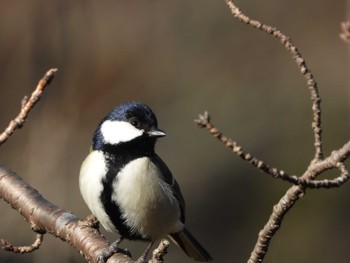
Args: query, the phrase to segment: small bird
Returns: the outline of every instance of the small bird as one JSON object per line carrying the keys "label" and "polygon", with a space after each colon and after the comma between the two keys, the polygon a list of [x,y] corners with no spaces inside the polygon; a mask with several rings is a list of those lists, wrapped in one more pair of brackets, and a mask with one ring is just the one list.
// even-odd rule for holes
{"label": "small bird", "polygon": [[208,253],[190,233],[185,227],[185,203],[178,184],[167,166],[155,152],[155,144],[157,139],[167,134],[158,128],[156,116],[148,106],[142,103],[131,101],[120,105],[112,110],[99,124],[93,136],[91,151],[82,164],[79,179],[80,190],[84,200],[91,211],[107,231],[119,233],[120,237],[98,256],[98,261],[105,262],[112,255],[117,252],[128,252],[118,247],[123,239],[149,241],[147,248],[137,261],[138,263],[145,262],[148,254],[154,242],[167,236],[185,252],[188,256],[196,261],[211,261],[211,257]]}

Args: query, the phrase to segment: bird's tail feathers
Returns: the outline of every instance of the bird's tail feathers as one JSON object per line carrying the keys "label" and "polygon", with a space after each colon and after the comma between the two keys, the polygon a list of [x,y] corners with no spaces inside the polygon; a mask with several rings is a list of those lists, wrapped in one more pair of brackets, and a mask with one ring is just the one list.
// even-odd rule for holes
{"label": "bird's tail feathers", "polygon": [[192,235],[188,230],[185,229],[179,232],[170,234],[170,237],[174,243],[178,245],[188,256],[196,261],[200,261],[205,262],[210,261],[213,259],[212,258],[209,254],[199,243]]}

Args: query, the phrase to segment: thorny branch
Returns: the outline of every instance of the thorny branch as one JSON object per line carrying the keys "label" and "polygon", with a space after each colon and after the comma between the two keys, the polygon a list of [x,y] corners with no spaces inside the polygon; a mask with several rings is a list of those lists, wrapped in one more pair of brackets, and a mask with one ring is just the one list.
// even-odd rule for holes
{"label": "thorny branch", "polygon": [[[244,160],[247,161],[262,171],[274,177],[288,181],[294,184],[279,201],[273,208],[272,214],[263,228],[259,233],[257,241],[249,259],[247,263],[253,263],[262,262],[268,250],[270,242],[277,231],[280,227],[283,219],[286,214],[293,206],[304,194],[307,188],[331,188],[340,186],[349,180],[349,172],[344,163],[345,160],[349,158],[350,152],[350,141],[346,143],[339,149],[331,153],[328,157],[324,159],[322,147],[321,111],[320,104],[321,101],[316,82],[304,59],[290,38],[277,29],[250,18],[241,12],[232,0],[225,0],[231,11],[232,15],[240,21],[252,27],[263,31],[277,38],[290,54],[292,58],[297,64],[301,73],[304,77],[311,94],[313,118],[312,126],[314,133],[315,156],[302,176],[290,175],[284,171],[271,167],[251,154],[246,152],[233,140],[225,136],[215,127],[210,122],[210,118],[208,113],[201,114],[195,121],[199,127],[205,128],[215,137],[219,140],[227,147]],[[340,174],[336,179],[315,180],[318,176],[326,171],[334,168],[340,170]],[[341,38],[349,42],[350,36],[350,23],[342,23],[343,32]]]}

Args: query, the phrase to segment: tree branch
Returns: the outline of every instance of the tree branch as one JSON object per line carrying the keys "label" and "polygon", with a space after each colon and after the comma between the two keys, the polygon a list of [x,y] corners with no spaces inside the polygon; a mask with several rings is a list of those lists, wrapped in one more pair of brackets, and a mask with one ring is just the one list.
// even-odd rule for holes
{"label": "tree branch", "polygon": [[168,240],[164,239],[163,239],[158,246],[153,252],[152,258],[150,259],[148,263],[163,263],[164,261],[164,256],[166,255],[167,251],[168,248],[170,244]]}
{"label": "tree branch", "polygon": [[[311,72],[308,68],[304,59],[290,38],[277,29],[250,18],[241,12],[232,0],[225,0],[231,11],[232,15],[240,21],[252,27],[272,35],[279,40],[289,53],[298,66],[301,73],[305,78],[311,94],[313,118],[312,125],[314,136],[315,155],[309,166],[301,177],[290,175],[284,171],[276,168],[272,168],[264,162],[258,159],[251,154],[246,152],[233,140],[225,136],[215,127],[210,122],[210,118],[208,113],[201,114],[195,121],[199,127],[205,128],[215,137],[219,140],[227,147],[244,160],[247,161],[264,172],[276,178],[280,178],[296,184],[292,186],[274,207],[271,216],[261,231],[259,232],[258,239],[248,261],[250,263],[255,263],[262,262],[268,250],[270,242],[272,238],[279,228],[285,215],[304,194],[307,188],[326,188],[337,187],[345,183],[349,178],[349,172],[343,162],[350,157],[350,140],[339,149],[333,152],[324,160],[322,146],[321,111],[320,104],[321,100],[319,94],[317,84]],[[340,176],[331,180],[315,180],[319,175],[328,170],[336,168],[340,171]],[[349,24],[342,24],[344,34],[341,38],[348,39]]]}
{"label": "tree branch", "polygon": [[[65,210],[60,208],[43,198],[38,191],[34,189],[15,173],[0,165],[0,196],[3,200],[11,205],[13,209],[19,211],[24,218],[32,225],[44,232],[47,232],[61,239],[77,249],[89,262],[96,262],[97,255],[103,250],[109,246],[108,242],[101,236],[97,230],[92,228],[84,221],[79,220],[75,215]],[[116,254],[108,260],[108,263],[132,263],[133,261],[125,255],[121,254]]]}
{"label": "tree branch", "polygon": [[37,232],[35,241],[30,245],[28,246],[14,246],[10,243],[7,241],[3,239],[1,239],[2,247],[4,250],[9,251],[16,253],[20,253],[22,254],[26,253],[30,253],[37,249],[41,246],[43,239],[44,234],[40,233],[38,233]]}
{"label": "tree branch", "polygon": [[[290,176],[284,171],[272,168],[262,161],[256,158],[252,155],[243,151],[241,147],[236,142],[225,136],[215,127],[210,122],[210,118],[208,113],[204,114],[199,116],[195,121],[199,127],[207,129],[211,134],[222,142],[236,154],[244,160],[247,161],[262,171],[271,175],[275,178],[280,178],[296,184],[298,184],[291,187],[275,206],[269,219],[261,231],[259,232],[258,239],[249,259],[247,263],[255,263],[262,262],[268,250],[269,245],[274,235],[280,227],[283,219],[286,214],[293,206],[304,194],[307,188],[328,188],[337,187],[345,183],[349,178],[349,172],[343,162],[348,159],[350,155],[350,140],[337,150],[332,152],[328,157],[322,160],[312,160],[309,166],[302,176],[298,177],[294,175]],[[315,180],[315,178],[326,171],[334,168],[338,169],[340,172],[340,176],[332,180]]]}
{"label": "tree branch", "polygon": [[260,30],[273,36],[278,39],[281,43],[291,55],[292,58],[296,63],[299,68],[300,72],[306,80],[308,86],[311,93],[312,108],[313,114],[313,121],[312,126],[314,133],[315,156],[314,159],[317,160],[321,160],[323,157],[322,145],[322,141],[321,116],[321,110],[320,106],[321,100],[320,98],[317,84],[311,72],[307,66],[305,61],[301,54],[290,38],[277,29],[268,25],[266,25],[257,20],[253,20],[246,15],[242,13],[232,0],[225,0],[231,11],[232,15],[240,21],[252,27]]}
{"label": "tree branch", "polygon": [[235,141],[228,137],[222,134],[219,129],[214,126],[210,121],[210,117],[207,111],[203,114],[200,114],[198,118],[194,122],[201,128],[207,129],[212,136],[216,138],[220,141],[235,154],[244,160],[248,162],[263,172],[270,175],[274,178],[281,179],[292,183],[296,185],[300,185],[309,188],[329,188],[338,187],[348,181],[350,177],[345,165],[342,161],[346,159],[349,153],[346,151],[347,147],[347,144],[344,145],[345,149],[342,148],[332,154],[338,155],[338,159],[336,160],[328,158],[322,162],[322,169],[316,176],[325,171],[331,169],[336,168],[340,170],[340,175],[334,179],[312,180],[296,176],[297,175],[290,175],[286,172],[282,170],[272,167],[265,162],[257,158],[251,154],[244,151],[242,147]]}
{"label": "tree branch", "polygon": [[0,135],[0,145],[6,142],[16,129],[18,129],[22,127],[27,118],[29,113],[35,105],[39,100],[44,90],[50,83],[52,81],[57,70],[56,68],[51,68],[53,69],[48,70],[42,78],[38,83],[36,88],[29,98],[26,96],[22,99],[21,104],[21,109],[17,117],[11,121],[6,129]]}

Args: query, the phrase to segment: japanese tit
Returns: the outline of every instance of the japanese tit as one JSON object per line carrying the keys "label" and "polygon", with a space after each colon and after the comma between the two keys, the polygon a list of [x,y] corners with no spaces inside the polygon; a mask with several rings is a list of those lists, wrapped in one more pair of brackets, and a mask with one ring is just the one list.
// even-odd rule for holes
{"label": "japanese tit", "polygon": [[196,240],[185,227],[185,203],[179,187],[170,170],[154,150],[157,138],[167,135],[162,130],[158,129],[156,116],[148,106],[142,103],[132,101],[122,104],[111,111],[99,124],[93,136],[92,150],[81,166],[79,181],[80,190],[83,198],[89,208],[107,231],[119,233],[120,238],[98,256],[99,261],[105,262],[113,253],[123,251],[118,246],[123,239],[149,241],[149,245],[137,262],[144,262],[154,242],[167,236],[176,244],[191,258],[197,261],[210,261],[211,257],[208,253]]}

